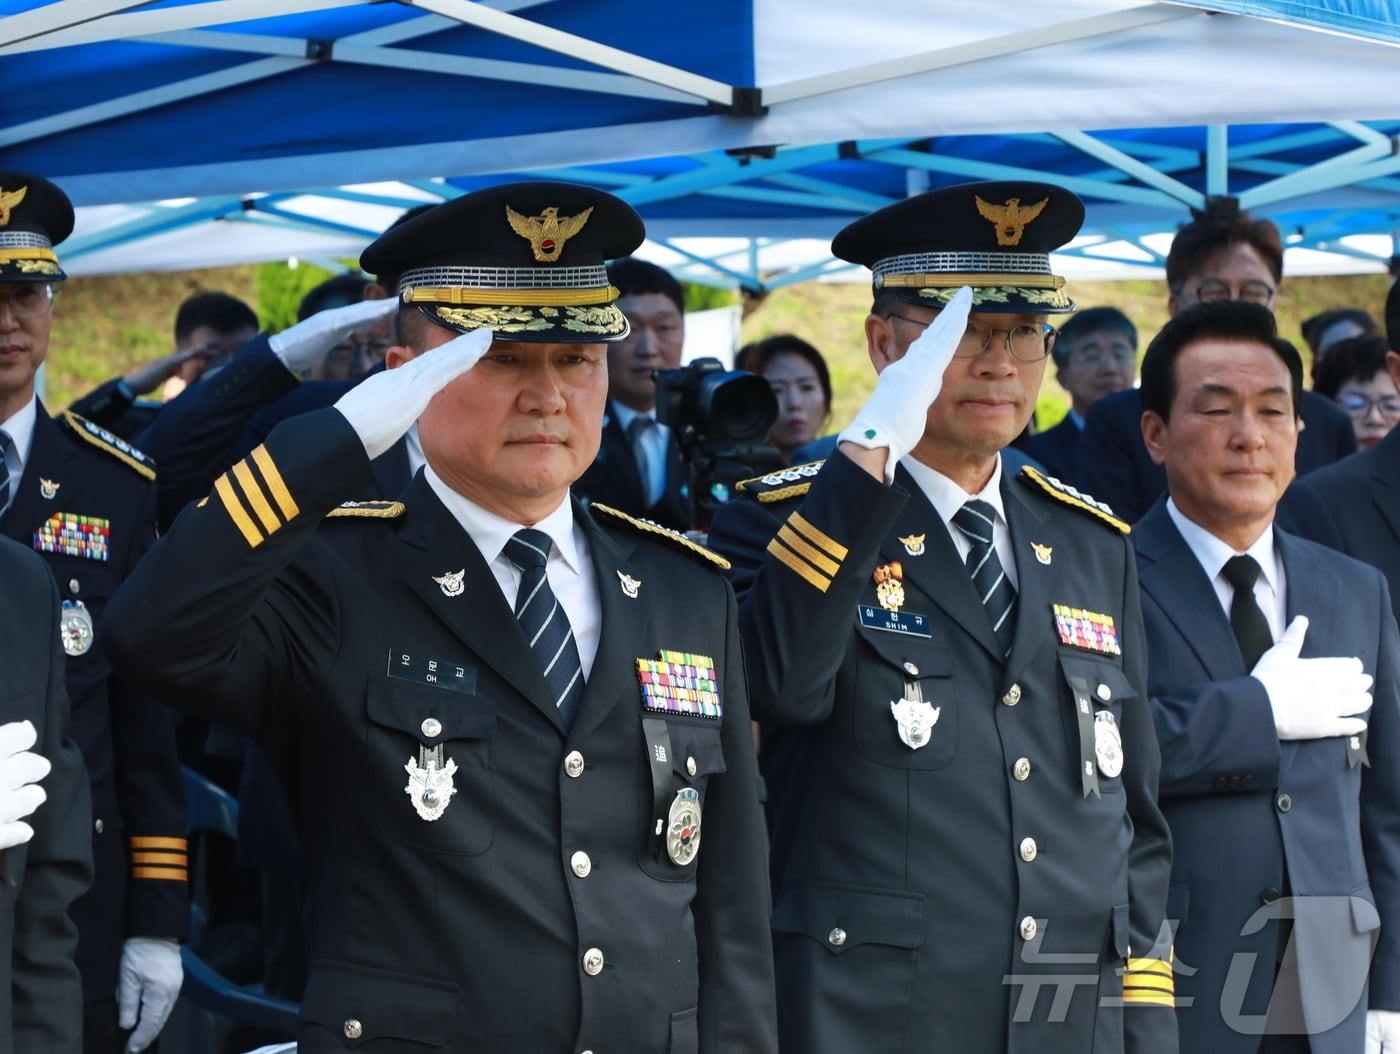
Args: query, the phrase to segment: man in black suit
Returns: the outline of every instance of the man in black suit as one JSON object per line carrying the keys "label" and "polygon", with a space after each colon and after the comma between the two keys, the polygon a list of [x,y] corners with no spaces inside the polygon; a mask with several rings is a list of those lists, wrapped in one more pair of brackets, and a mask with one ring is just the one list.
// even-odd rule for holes
{"label": "man in black suit", "polygon": [[[1168,256],[1166,274],[1170,297],[1168,307],[1172,314],[1198,303],[1222,299],[1239,299],[1273,309],[1282,277],[1283,244],[1275,224],[1240,212],[1231,199],[1219,199],[1177,232]],[[1138,520],[1167,488],[1166,473],[1147,455],[1140,426],[1143,407],[1138,390],[1132,389],[1101,400],[1087,415],[1079,446],[1078,471],[1082,485],[1129,522]],[[1299,437],[1296,464],[1299,476],[1336,461],[1357,449],[1354,431],[1349,417],[1329,400],[1305,390],[1301,404],[1302,431]]]}
{"label": "man in black suit", "polygon": [[18,545],[0,537],[0,672],[0,884],[0,1043],[0,1054],[81,1054],[84,998],[74,957],[78,932],[68,912],[92,880],[91,807],[87,778],[81,754],[69,738],[69,713],[64,681],[64,652],[60,639],[60,601],[53,581],[41,558]]}
{"label": "man in black suit", "polygon": [[1044,466],[1051,475],[1070,483],[1076,483],[1079,436],[1090,408],[1103,398],[1131,387],[1136,373],[1137,329],[1124,312],[1112,307],[1096,307],[1077,312],[1060,328],[1052,354],[1057,369],[1056,380],[1072,397],[1069,411],[1060,423],[1044,432],[1030,436],[1025,445],[1025,452]]}
{"label": "man in black suit", "polygon": [[671,429],[656,420],[656,393],[652,372],[679,367],[684,340],[684,292],[674,277],[658,266],[634,257],[613,262],[608,269],[609,281],[620,292],[619,305],[632,327],[627,338],[608,347],[609,399],[598,456],[575,490],[588,501],[598,501],[672,528],[685,530],[692,525],[685,464]]}
{"label": "man in black suit", "polygon": [[1148,449],[1169,475],[1171,497],[1160,499],[1134,529],[1149,653],[1149,692],[1162,754],[1160,798],[1175,846],[1169,915],[1176,921],[1181,1049],[1219,1054],[1353,1054],[1400,1042],[1400,803],[1396,740],[1400,732],[1400,643],[1385,582],[1374,569],[1278,528],[1274,509],[1292,477],[1303,367],[1295,348],[1278,338],[1271,314],[1260,305],[1221,300],[1182,311],[1153,340],[1143,363],[1143,431]]}

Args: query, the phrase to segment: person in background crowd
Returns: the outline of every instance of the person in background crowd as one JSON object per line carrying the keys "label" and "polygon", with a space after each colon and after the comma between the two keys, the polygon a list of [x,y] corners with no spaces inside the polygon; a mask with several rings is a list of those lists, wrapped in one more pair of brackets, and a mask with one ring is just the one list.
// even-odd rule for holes
{"label": "person in background crowd", "polygon": [[241,345],[258,334],[258,317],[243,301],[222,292],[200,292],[184,300],[177,310],[174,326],[174,353],[142,365],[121,376],[108,381],[73,403],[69,409],[130,442],[152,423],[164,404],[138,398],[162,388],[170,399],[202,376],[225,365]]}
{"label": "person in background crowd", "polygon": [[1057,371],[1056,378],[1072,399],[1069,411],[1059,424],[1043,432],[1031,435],[1024,446],[1025,452],[1042,464],[1050,474],[1070,483],[1075,483],[1079,436],[1089,409],[1102,398],[1132,387],[1136,371],[1137,329],[1123,312],[1113,307],[1096,307],[1079,311],[1060,327],[1052,354]]}
{"label": "person in background crowd", "polygon": [[684,293],[680,283],[663,268],[631,256],[608,265],[609,282],[620,292],[619,306],[628,319],[631,331],[625,338],[608,346],[609,396],[599,456],[574,489],[581,496],[676,529],[689,528],[691,516],[686,469],[671,429],[656,420],[656,393],[652,373],[680,366],[684,341]]}
{"label": "person in background crowd", "polygon": [[768,442],[778,449],[785,464],[794,464],[794,451],[816,440],[830,416],[832,392],[828,368],[821,354],[814,346],[792,334],[778,334],[741,348],[740,356],[746,364],[743,368],[764,377],[770,383],[778,403],[779,415],[770,432]]}
{"label": "person in background crowd", "polygon": [[[53,318],[52,284],[66,279],[53,248],[71,233],[75,215],[67,195],[51,182],[23,172],[0,172],[0,187],[25,191],[0,228],[0,435],[0,533],[39,552],[61,590],[60,623],[74,739],[82,753],[91,783],[91,849],[97,871],[91,890],[72,907],[79,936],[77,959],[83,982],[84,1049],[91,1054],[140,1051],[155,1041],[174,1005],[183,976],[179,944],[188,927],[188,873],[184,794],[171,714],[128,680],[114,673],[102,651],[98,623],[118,586],[132,573],[155,539],[156,474],[152,461],[133,446],[70,411],[53,419],[36,397],[35,375],[47,356]],[[23,236],[18,247],[5,247],[5,236]]]}
{"label": "person in background crowd", "polygon": [[1312,353],[1315,367],[1329,349],[1339,342],[1359,337],[1378,337],[1380,333],[1375,321],[1367,312],[1358,309],[1340,308],[1325,311],[1304,320],[1301,326],[1302,334]]}
{"label": "person in background crowd", "polygon": [[1315,392],[1333,399],[1350,416],[1355,430],[1358,448],[1363,450],[1374,446],[1383,439],[1400,420],[1400,392],[1387,366],[1388,350],[1385,338],[1375,336],[1350,338],[1333,344],[1322,359],[1315,362],[1312,373]]}
{"label": "person in background crowd", "polygon": [[[368,320],[329,350],[324,357],[308,371],[307,378],[311,380],[344,382],[359,380],[381,365],[388,348],[393,344],[392,322],[389,317]],[[297,320],[302,321],[322,311],[385,297],[381,287],[359,273],[348,273],[330,278],[307,293],[298,307]]]}
{"label": "person in background crowd", "polygon": [[[0,1034],[0,1054],[82,1054],[83,990],[74,958],[78,935],[69,910],[88,888],[92,878],[91,797],[82,756],[69,737],[70,717],[66,691],[59,596],[44,560],[24,547],[0,536],[0,723],[0,841]],[[11,310],[0,291],[0,313]],[[8,248],[4,230],[0,228],[0,248]]]}
{"label": "person in background crowd", "polygon": [[1400,1049],[1400,766],[1395,759],[1400,726],[1400,642],[1385,581],[1374,569],[1278,528],[1274,509],[1292,479],[1303,371],[1297,350],[1278,338],[1272,314],[1262,305],[1228,300],[1202,304],[1178,313],[1150,344],[1142,367],[1143,431],[1150,454],[1168,473],[1171,497],[1160,498],[1131,534],[1138,558],[1149,653],[1149,689],[1162,755],[1160,799],[1175,846],[1169,914],[1176,924],[1175,954],[1184,965],[1177,1011],[1183,1051],[1217,1054],[1343,1054]]}
{"label": "person in background crowd", "polygon": [[[1217,199],[1178,232],[1166,259],[1170,315],[1198,303],[1224,299],[1244,300],[1273,310],[1282,276],[1283,243],[1275,224],[1239,211],[1232,199]],[[1136,388],[1100,400],[1089,412],[1080,440],[1078,470],[1081,484],[1130,522],[1138,520],[1167,488],[1166,472],[1149,457],[1141,432],[1142,401]],[[1350,418],[1328,398],[1305,390],[1300,408],[1304,427],[1299,437],[1296,466],[1300,475],[1336,461],[1357,449]]]}

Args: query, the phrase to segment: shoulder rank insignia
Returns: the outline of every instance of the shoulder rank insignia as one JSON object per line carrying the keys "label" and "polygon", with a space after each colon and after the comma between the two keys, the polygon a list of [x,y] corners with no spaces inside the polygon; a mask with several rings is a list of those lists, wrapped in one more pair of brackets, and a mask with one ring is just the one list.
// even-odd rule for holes
{"label": "shoulder rank insignia", "polygon": [[387,500],[371,500],[369,501],[347,501],[327,514],[327,518],[355,517],[368,518],[395,519],[405,514],[407,508],[402,502]]}
{"label": "shoulder rank insignia", "polygon": [[604,514],[606,517],[623,522],[642,532],[668,540],[674,544],[704,559],[723,570],[729,570],[732,564],[723,557],[691,540],[679,532],[661,526],[649,520],[637,518],[605,504],[594,502],[588,506],[590,511]]}
{"label": "shoulder rank insignia", "polygon": [[156,480],[156,470],[154,460],[122,439],[72,411],[64,410],[62,420],[76,436],[113,457],[149,480]]}
{"label": "shoulder rank insignia", "polygon": [[741,481],[735,485],[736,492],[752,495],[761,503],[773,503],[806,494],[810,487],[812,478],[816,476],[824,464],[824,460],[809,463]]}
{"label": "shoulder rank insignia", "polygon": [[1110,506],[1053,477],[1046,476],[1031,466],[1023,466],[1017,478],[1034,488],[1044,492],[1054,499],[1081,511],[1124,534],[1131,533],[1131,526],[1115,516]]}

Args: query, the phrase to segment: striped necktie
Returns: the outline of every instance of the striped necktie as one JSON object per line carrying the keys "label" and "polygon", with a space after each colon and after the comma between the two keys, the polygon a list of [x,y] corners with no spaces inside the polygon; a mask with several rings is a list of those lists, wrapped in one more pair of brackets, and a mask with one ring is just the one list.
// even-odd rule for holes
{"label": "striped necktie", "polygon": [[971,544],[966,564],[976,590],[991,620],[994,631],[1006,654],[1010,653],[1014,631],[1014,612],[1016,593],[996,553],[993,541],[996,512],[989,503],[973,498],[965,503],[951,519]]}
{"label": "striped necktie", "polygon": [[515,605],[515,615],[543,673],[547,685],[566,727],[570,724],[582,698],[585,684],[579,654],[567,616],[548,583],[546,567],[553,543],[545,532],[527,528],[517,532],[505,543],[504,552],[522,574]]}
{"label": "striped necktie", "polygon": [[12,445],[12,439],[6,431],[0,428],[0,518],[4,515],[7,510],[11,500],[11,490],[10,471],[8,461],[9,452]]}

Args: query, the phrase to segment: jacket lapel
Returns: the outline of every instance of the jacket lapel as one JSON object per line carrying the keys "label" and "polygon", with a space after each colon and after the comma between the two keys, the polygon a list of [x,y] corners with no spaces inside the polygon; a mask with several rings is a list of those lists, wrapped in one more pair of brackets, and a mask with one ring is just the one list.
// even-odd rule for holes
{"label": "jacket lapel", "polygon": [[626,508],[643,508],[645,493],[638,465],[629,440],[621,425],[614,406],[610,401],[602,435],[601,456],[605,462],[610,463],[612,471],[616,473],[618,484],[624,493],[618,503]]}
{"label": "jacket lapel", "polygon": [[1396,428],[1378,444],[1368,456],[1371,461],[1371,476],[1375,485],[1371,488],[1371,495],[1383,519],[1387,522],[1395,537],[1395,542],[1400,543],[1400,428]]}
{"label": "jacket lapel", "polygon": [[[1001,490],[1012,542],[1012,550],[1017,572],[1016,627],[1012,652],[1007,662],[1008,679],[1013,679],[1031,663],[1041,649],[1052,637],[1047,631],[1051,621],[1051,606],[1055,601],[1060,567],[1053,560],[1053,550],[1059,543],[1050,523],[1045,520],[1044,513],[1027,502],[1004,474]],[[1043,565],[1039,559],[1027,559],[1032,543],[1051,546],[1051,562]]]}
{"label": "jacket lapel", "polygon": [[[565,730],[541,671],[496,580],[472,539],[443,505],[420,472],[403,496],[408,512],[397,537],[405,546],[405,581],[433,613],[470,648],[475,657],[507,681],[551,722],[562,735]],[[449,598],[434,578],[463,569],[463,593]]]}
{"label": "jacket lapel", "polygon": [[[66,470],[68,463],[79,448],[76,444],[65,442],[60,433],[60,427],[39,403],[29,455],[15,495],[0,524],[0,533],[28,547],[32,546],[34,531],[51,516],[58,511],[81,512],[85,510],[72,504],[81,500],[79,475]],[[41,479],[59,483],[59,488],[53,500],[44,498],[41,492]]]}

